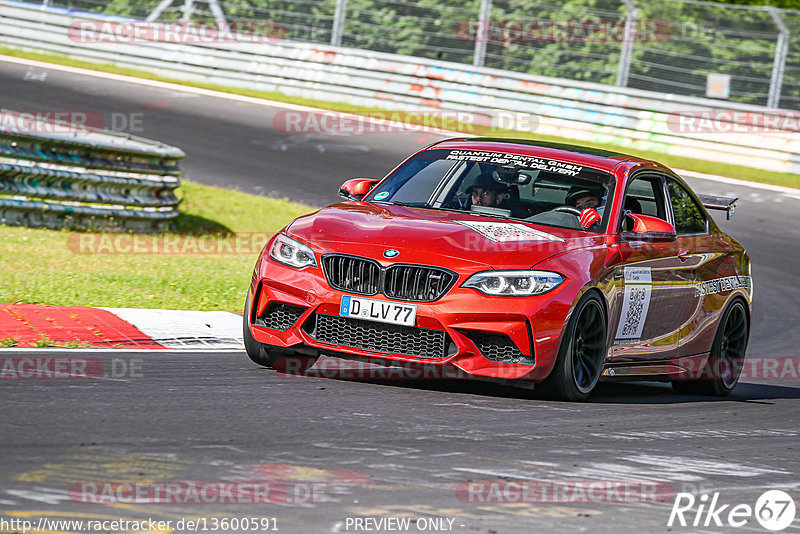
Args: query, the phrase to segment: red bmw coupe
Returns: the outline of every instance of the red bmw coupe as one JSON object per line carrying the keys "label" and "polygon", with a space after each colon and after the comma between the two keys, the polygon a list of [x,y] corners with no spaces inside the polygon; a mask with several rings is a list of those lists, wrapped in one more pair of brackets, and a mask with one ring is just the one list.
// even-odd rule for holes
{"label": "red bmw coupe", "polygon": [[677,174],[661,164],[632,156],[583,147],[509,139],[473,138],[440,141],[412,155],[382,179],[353,179],[344,183],[339,193],[347,200],[294,220],[269,241],[255,267],[244,311],[244,339],[248,356],[257,363],[268,367],[281,357],[315,358],[322,354],[394,364],[449,366],[474,377],[544,388],[551,398],[585,400],[600,380],[670,380],[677,392],[726,396],[736,387],[743,364],[750,328],[752,288],[749,257],[739,242],[720,231],[706,208],[725,210],[730,219],[736,199],[697,196]]}

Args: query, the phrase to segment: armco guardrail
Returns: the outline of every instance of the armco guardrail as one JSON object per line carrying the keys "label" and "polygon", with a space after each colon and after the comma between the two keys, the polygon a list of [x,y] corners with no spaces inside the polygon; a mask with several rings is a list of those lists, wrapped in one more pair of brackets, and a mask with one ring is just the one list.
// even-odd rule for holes
{"label": "armco guardrail", "polygon": [[[179,149],[149,140],[107,131],[76,130],[70,133],[46,133],[55,130],[67,131],[75,125],[51,123],[37,119],[34,115],[0,109],[0,164],[0,224],[37,227],[113,231],[153,232],[168,230],[171,222],[178,215],[175,189],[180,185],[178,161],[185,156]],[[12,126],[25,124],[23,129]]]}
{"label": "armco guardrail", "polygon": [[[746,166],[755,169],[800,174],[800,141],[797,117],[785,112],[715,100],[686,97],[565,80],[377,52],[282,41],[266,43],[221,42],[190,44],[144,41],[140,32],[136,40],[118,34],[119,26],[109,25],[113,34],[97,40],[103,25],[91,21],[109,21],[95,15],[0,0],[0,34],[7,46],[68,55],[77,58],[135,68],[172,78],[282,93],[316,99],[404,110],[431,108],[486,113],[497,122],[519,114],[524,115],[518,126],[536,117],[536,133],[565,137],[579,141],[617,144],[629,151],[646,150]],[[82,21],[89,21],[92,30],[85,35],[81,30]],[[766,123],[769,136],[762,134]],[[690,121],[680,122],[688,114]]]}

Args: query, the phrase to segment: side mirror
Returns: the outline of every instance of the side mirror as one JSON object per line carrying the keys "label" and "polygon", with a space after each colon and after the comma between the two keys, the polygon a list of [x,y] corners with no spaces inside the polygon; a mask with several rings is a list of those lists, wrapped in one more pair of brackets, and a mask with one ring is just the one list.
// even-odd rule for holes
{"label": "side mirror", "polygon": [[338,192],[339,196],[347,200],[360,200],[381,180],[369,178],[354,178],[343,183]]}
{"label": "side mirror", "polygon": [[624,231],[619,234],[620,241],[627,242],[635,241],[655,243],[656,242],[674,242],[677,238],[676,230],[673,225],[666,221],[655,217],[639,214],[629,212],[625,212],[625,216],[631,218],[634,222],[632,231]]}

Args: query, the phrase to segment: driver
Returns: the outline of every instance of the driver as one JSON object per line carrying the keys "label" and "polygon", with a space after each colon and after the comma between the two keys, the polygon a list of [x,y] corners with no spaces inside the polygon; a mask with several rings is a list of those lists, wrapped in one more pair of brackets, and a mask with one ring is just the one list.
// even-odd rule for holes
{"label": "driver", "polygon": [[581,226],[586,229],[592,231],[597,231],[599,228],[604,208],[603,204],[604,200],[602,190],[595,188],[580,186],[573,186],[568,193],[565,200],[566,204],[573,206],[580,211],[579,221]]}
{"label": "driver", "polygon": [[490,175],[482,174],[465,192],[470,195],[471,205],[479,206],[496,207],[506,209],[510,209],[508,198],[508,187],[494,180]]}

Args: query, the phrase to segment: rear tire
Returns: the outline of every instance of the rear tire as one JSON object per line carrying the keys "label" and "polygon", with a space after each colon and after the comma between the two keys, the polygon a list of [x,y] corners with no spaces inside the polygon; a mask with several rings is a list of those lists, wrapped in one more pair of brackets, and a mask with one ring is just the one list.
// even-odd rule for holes
{"label": "rear tire", "polygon": [[607,351],[606,342],[607,325],[603,306],[599,298],[592,293],[587,293],[578,303],[565,330],[554,369],[543,382],[541,387],[547,397],[558,400],[571,401],[586,401],[600,378]]}
{"label": "rear tire", "polygon": [[675,392],[681,394],[716,396],[728,396],[738,383],[745,356],[749,335],[749,322],[745,306],[742,300],[737,299],[725,310],[716,333],[711,352],[704,368],[700,373],[699,378],[688,380],[672,380],[672,386]]}

